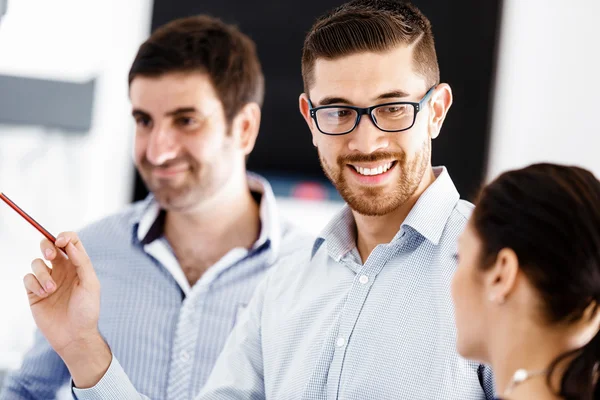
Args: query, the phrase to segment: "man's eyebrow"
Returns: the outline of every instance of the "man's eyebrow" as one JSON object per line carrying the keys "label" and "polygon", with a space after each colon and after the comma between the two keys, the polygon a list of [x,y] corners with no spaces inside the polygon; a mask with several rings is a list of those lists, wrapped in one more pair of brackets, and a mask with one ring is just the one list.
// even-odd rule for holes
{"label": "man's eyebrow", "polygon": [[140,109],[135,108],[135,109],[132,110],[132,116],[135,117],[143,117],[150,118],[150,114]]}
{"label": "man's eyebrow", "polygon": [[168,112],[164,115],[167,116],[174,116],[180,114],[191,113],[195,113],[199,111],[194,107],[180,107],[176,109]]}
{"label": "man's eyebrow", "polygon": [[329,96],[324,98],[317,102],[320,106],[324,106],[334,104],[347,104],[349,105],[353,103],[349,100],[341,97],[337,97]]}
{"label": "man's eyebrow", "polygon": [[[316,102],[320,106],[324,106],[334,104],[343,104],[350,105],[355,103],[343,97],[335,96],[327,96]],[[379,95],[374,98],[373,101],[374,102],[381,100],[400,98],[405,98],[411,96],[406,92],[401,90],[395,90],[386,92]]]}
{"label": "man's eyebrow", "polygon": [[373,100],[380,100],[396,98],[405,98],[410,96],[411,95],[401,90],[395,90],[393,91],[387,92],[379,95]]}

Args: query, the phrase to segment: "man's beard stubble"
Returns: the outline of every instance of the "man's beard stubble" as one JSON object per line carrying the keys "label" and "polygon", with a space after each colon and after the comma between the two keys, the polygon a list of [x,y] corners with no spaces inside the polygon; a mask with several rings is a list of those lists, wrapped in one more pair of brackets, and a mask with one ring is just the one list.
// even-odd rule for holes
{"label": "man's beard stubble", "polygon": [[[192,186],[190,180],[193,175],[197,173],[197,168],[188,163],[193,160],[184,159],[183,161],[181,156],[176,160],[172,160],[159,166],[152,165],[147,159],[143,159],[139,168],[139,172],[149,192],[153,194],[155,198],[164,209],[169,209],[173,206],[177,208],[176,204],[180,202],[180,199],[185,198],[190,191]],[[186,173],[185,182],[174,187],[168,179],[161,180],[153,176],[153,169],[168,168],[171,166],[182,162],[182,161],[190,165],[189,169]]]}
{"label": "man's beard stubble", "polygon": [[[321,166],[326,175],[336,188],[349,207],[360,214],[368,216],[382,216],[392,212],[407,202],[417,190],[430,163],[431,145],[431,140],[426,140],[421,149],[412,160],[408,160],[404,152],[381,152],[369,154],[357,154],[346,156],[339,156],[337,160],[337,171],[333,170],[319,152]],[[386,187],[351,187],[346,180],[344,171],[348,164],[363,162],[389,161],[394,159],[397,164],[393,169],[400,168],[400,174],[396,187],[386,193]]]}

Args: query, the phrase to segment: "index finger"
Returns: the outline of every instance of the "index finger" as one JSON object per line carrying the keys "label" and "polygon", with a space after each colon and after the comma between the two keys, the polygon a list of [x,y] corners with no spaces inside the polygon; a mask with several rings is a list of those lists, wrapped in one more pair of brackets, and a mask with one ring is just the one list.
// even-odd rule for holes
{"label": "index finger", "polygon": [[[54,261],[59,254],[65,256],[64,250],[58,247],[48,239],[42,239],[40,242],[40,250],[46,260],[50,261]],[[57,249],[63,250],[58,252]]]}

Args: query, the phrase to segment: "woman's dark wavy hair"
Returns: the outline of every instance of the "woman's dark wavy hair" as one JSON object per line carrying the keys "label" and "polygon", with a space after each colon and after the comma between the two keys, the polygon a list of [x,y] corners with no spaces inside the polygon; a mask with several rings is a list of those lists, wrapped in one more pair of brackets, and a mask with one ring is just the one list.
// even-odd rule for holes
{"label": "woman's dark wavy hair", "polygon": [[[569,323],[583,318],[586,309],[591,305],[594,309],[594,316],[600,302],[600,182],[590,171],[577,167],[543,163],[504,173],[481,191],[472,217],[473,225],[483,244],[481,265],[485,268],[492,266],[500,249],[509,248],[515,251],[522,271],[541,296],[541,315],[548,324]],[[572,358],[562,378],[558,394],[568,400],[583,400],[600,399],[600,392],[597,382],[597,367],[600,360],[600,333],[596,335],[587,345],[558,357],[551,365],[547,381],[549,385],[558,364]]]}

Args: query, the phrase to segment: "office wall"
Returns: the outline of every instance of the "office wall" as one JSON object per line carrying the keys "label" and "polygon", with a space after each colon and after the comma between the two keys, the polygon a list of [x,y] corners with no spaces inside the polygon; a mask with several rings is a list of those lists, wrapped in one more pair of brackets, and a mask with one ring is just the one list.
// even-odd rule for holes
{"label": "office wall", "polygon": [[504,0],[503,26],[501,35],[491,138],[489,156],[488,180],[508,169],[521,167],[534,162],[547,161],[579,165],[590,169],[600,178],[600,131],[598,121],[600,110],[600,17],[600,0]]}
{"label": "office wall", "polygon": [[[266,79],[266,92],[260,131],[256,146],[248,161],[248,168],[266,175],[286,175],[292,179],[323,180],[323,176],[309,131],[298,110],[298,97],[303,90],[301,75],[301,52],[305,36],[317,17],[343,3],[343,0],[305,0],[301,2],[227,0],[221,1],[167,0],[154,0],[152,29],[176,18],[201,13],[208,13],[236,25],[256,42]],[[485,158],[491,110],[491,91],[501,0],[465,0],[458,2],[434,0],[415,0],[413,1],[432,22],[442,81],[450,84],[454,93],[454,103],[445,122],[442,134],[433,144],[433,163],[447,165],[456,184],[464,197],[470,197],[483,179],[486,166]],[[134,199],[144,197],[146,192],[139,179]]]}
{"label": "office wall", "polygon": [[[41,125],[0,125],[0,189],[54,234],[64,230],[75,230],[88,223],[120,208],[130,202],[133,178],[131,164],[131,142],[133,130],[127,93],[127,73],[138,46],[149,32],[152,1],[148,0],[110,0],[96,1],[64,0],[18,0],[10,2],[7,13],[0,22],[0,74],[65,82],[81,83],[96,79],[90,131],[68,131]],[[18,366],[23,353],[32,340],[33,325],[21,278],[29,271],[31,259],[39,256],[38,244],[42,236],[4,204],[0,204],[0,253],[2,257],[0,289],[0,369]],[[0,89],[0,96],[9,102],[14,94]],[[36,113],[34,107],[23,111]]]}

